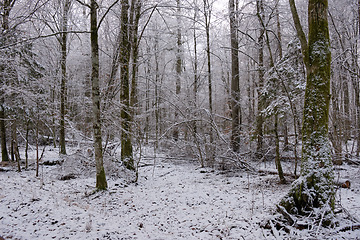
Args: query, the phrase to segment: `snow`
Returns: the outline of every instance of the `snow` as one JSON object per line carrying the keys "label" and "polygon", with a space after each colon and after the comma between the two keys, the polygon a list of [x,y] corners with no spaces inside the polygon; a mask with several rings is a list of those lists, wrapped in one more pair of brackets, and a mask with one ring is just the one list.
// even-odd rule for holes
{"label": "snow", "polygon": [[[167,159],[165,155],[158,155],[157,159],[145,158],[140,163],[138,184],[131,182],[133,176],[120,166],[116,168],[116,163],[103,162],[108,170],[107,178],[109,187],[108,191],[94,193],[95,179],[94,175],[95,167],[90,164],[87,168],[80,165],[86,163],[86,154],[73,151],[61,166],[40,166],[40,175],[36,179],[34,169],[16,173],[13,166],[11,171],[0,172],[0,235],[6,239],[276,239],[314,239],[357,239],[360,235],[360,230],[337,233],[334,229],[315,228],[310,230],[301,230],[293,229],[290,235],[281,230],[274,233],[260,226],[276,216],[275,205],[288,192],[290,185],[279,185],[277,175],[254,174],[242,171],[221,171],[210,168],[199,168],[198,163],[194,162]],[[352,181],[352,189],[342,189],[337,192],[338,199],[353,217],[360,219],[360,180],[357,176],[360,172],[358,167],[343,165],[336,173]],[[56,151],[45,151],[45,160],[58,158]],[[59,178],[70,172],[76,173],[76,178],[63,181]],[[275,166],[268,162],[266,168],[271,169]]]}

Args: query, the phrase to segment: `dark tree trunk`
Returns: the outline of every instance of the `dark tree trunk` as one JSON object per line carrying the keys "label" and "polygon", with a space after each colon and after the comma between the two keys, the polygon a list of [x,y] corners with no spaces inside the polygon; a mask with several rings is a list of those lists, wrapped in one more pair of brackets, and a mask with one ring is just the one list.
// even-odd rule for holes
{"label": "dark tree trunk", "polygon": [[258,0],[256,1],[257,7],[257,14],[260,24],[260,34],[258,40],[258,77],[259,75],[258,84],[258,105],[256,121],[257,146],[257,153],[259,157],[263,157],[263,122],[264,124],[263,116],[262,112],[264,108],[264,100],[262,96],[261,95],[261,91],[263,87],[264,83],[264,73],[265,75],[264,68],[264,35],[265,33],[263,25],[262,27],[263,18],[263,14],[264,10],[263,6],[263,2],[262,0]]}
{"label": "dark tree trunk", "polygon": [[[30,120],[27,120],[26,125],[26,131],[25,142],[26,140],[25,147],[25,169],[28,169],[28,153],[29,143],[28,141],[29,137],[30,125],[29,127],[30,123]],[[55,143],[55,139],[54,137],[54,141]]]}
{"label": "dark tree trunk", "polygon": [[240,145],[240,96],[239,79],[240,81],[239,74],[239,63],[238,48],[237,25],[238,20],[237,19],[237,14],[235,11],[235,5],[234,0],[229,0],[230,24],[231,48],[232,72],[231,85],[231,101],[232,129],[231,142],[232,148],[234,152],[238,152]]}
{"label": "dark tree trunk", "polygon": [[[193,31],[194,51],[194,80],[193,91],[194,111],[196,111],[197,105],[198,85],[198,61],[197,44],[196,25],[198,10],[199,9],[195,9],[194,13],[193,26]],[[197,125],[196,121],[193,121],[193,128],[194,138],[196,138],[197,130]],[[203,162],[202,159],[201,162]]]}
{"label": "dark tree trunk", "polygon": [[275,160],[276,168],[277,168],[280,181],[280,183],[286,183],[286,181],[283,173],[282,166],[280,160],[281,156],[280,155],[280,141],[278,131],[278,115],[276,112],[275,117],[274,129],[275,135],[275,147],[276,153]]}
{"label": "dark tree trunk", "polygon": [[[6,130],[6,124],[5,120],[6,116],[4,105],[5,100],[3,96],[4,92],[0,92],[1,96],[0,97],[0,137],[1,145],[2,157],[2,161],[9,161],[9,159],[7,147]],[[9,20],[10,12],[16,1],[17,0],[5,0],[7,1],[3,1],[3,3],[1,7],[2,15],[1,13],[2,21],[2,26],[1,32],[6,36],[7,33],[9,29]],[[0,66],[1,75],[0,83],[5,84],[5,74],[4,74],[6,67],[4,63],[1,63]],[[3,44],[7,44],[6,38]]]}
{"label": "dark tree trunk", "polygon": [[[207,67],[208,89],[209,112],[210,116],[210,121],[214,120],[213,119],[213,109],[212,88],[212,76],[211,59],[210,38],[210,26],[211,12],[211,8],[210,4],[208,0],[204,0],[204,13],[205,21],[206,43],[206,47]],[[207,147],[207,157],[210,162],[213,162],[215,155],[214,157],[213,134],[213,130],[212,126],[210,126],[209,133],[209,144]]]}
{"label": "dark tree trunk", "polygon": [[121,158],[125,165],[128,169],[135,170],[132,145],[131,138],[131,124],[130,101],[130,91],[129,74],[130,50],[131,46],[129,40],[129,35],[128,26],[129,22],[128,19],[129,5],[128,0],[121,0],[121,32],[122,36],[120,48],[120,73],[121,87],[120,100],[122,105],[121,114],[121,153]]}
{"label": "dark tree trunk", "polygon": [[2,161],[9,161],[8,150],[7,152],[6,135],[6,129],[5,114],[5,110],[3,106],[1,104],[0,109],[0,131],[1,137],[0,135],[1,145],[2,157]]}
{"label": "dark tree trunk", "polygon": [[11,128],[12,134],[12,144],[13,152],[15,157],[16,163],[17,161],[18,172],[21,172],[20,162],[21,160],[19,152],[17,136],[17,123],[16,119],[14,120],[13,120]]}

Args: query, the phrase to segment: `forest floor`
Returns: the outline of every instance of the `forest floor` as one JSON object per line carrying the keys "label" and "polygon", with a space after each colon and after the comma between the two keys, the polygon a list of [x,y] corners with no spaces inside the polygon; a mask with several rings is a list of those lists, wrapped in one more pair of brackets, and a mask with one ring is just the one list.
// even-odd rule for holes
{"label": "forest floor", "polygon": [[[348,231],[340,231],[340,229],[352,223],[343,216],[339,216],[340,226],[334,229],[323,228],[315,225],[303,230],[290,228],[290,233],[280,230],[273,231],[261,227],[268,221],[276,217],[275,205],[288,191],[290,184],[284,185],[279,184],[277,176],[269,174],[249,173],[241,170],[233,171],[225,171],[209,168],[199,168],[197,163],[188,161],[172,160],[161,155],[156,158],[145,158],[140,162],[138,183],[131,183],[134,175],[105,161],[109,188],[102,192],[94,192],[95,180],[94,173],[95,167],[86,153],[74,150],[61,165],[48,166],[40,165],[39,177],[35,177],[34,164],[26,171],[16,172],[16,166],[3,166],[0,175],[0,235],[5,239],[152,239],[313,239],[360,239],[360,230]],[[351,189],[338,189],[337,200],[348,211],[347,215],[360,219],[360,167],[355,165],[342,165],[336,171],[337,176],[351,180]],[[48,148],[45,153],[43,161],[59,159],[56,150]],[[266,169],[274,168],[273,164],[267,163]],[[259,163],[257,168],[264,168],[263,163]]]}

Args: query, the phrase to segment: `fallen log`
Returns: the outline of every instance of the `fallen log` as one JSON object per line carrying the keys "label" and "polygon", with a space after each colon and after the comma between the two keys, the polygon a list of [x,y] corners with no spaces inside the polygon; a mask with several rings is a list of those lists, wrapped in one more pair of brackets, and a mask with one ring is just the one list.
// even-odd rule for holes
{"label": "fallen log", "polygon": [[[265,174],[273,175],[277,175],[279,174],[277,170],[270,170],[264,169],[260,169],[259,168],[258,173]],[[295,178],[295,175],[291,173],[284,172],[284,174],[283,172],[284,176],[289,176]]]}

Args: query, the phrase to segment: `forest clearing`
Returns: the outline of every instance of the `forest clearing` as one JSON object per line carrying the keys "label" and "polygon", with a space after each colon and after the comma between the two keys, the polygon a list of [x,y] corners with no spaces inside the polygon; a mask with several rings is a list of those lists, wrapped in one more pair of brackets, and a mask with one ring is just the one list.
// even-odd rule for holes
{"label": "forest clearing", "polygon": [[[343,164],[336,169],[336,176],[351,180],[351,188],[338,188],[336,209],[342,208],[348,212],[338,213],[339,226],[333,229],[310,224],[308,229],[299,229],[288,226],[288,230],[264,227],[272,220],[275,225],[278,214],[275,206],[289,189],[291,184],[279,184],[278,176],[255,172],[248,172],[241,170],[221,170],[214,168],[200,168],[198,162],[193,162],[179,158],[167,157],[166,153],[159,153],[156,158],[152,149],[148,147],[144,152],[144,159],[140,161],[138,182],[134,183],[134,173],[125,169],[123,165],[110,164],[108,159],[104,161],[109,187],[107,191],[94,193],[95,179],[95,163],[79,150],[73,148],[62,164],[53,166],[41,165],[39,177],[35,178],[34,163],[31,164],[29,170],[15,173],[16,167],[2,167],[0,174],[0,217],[0,234],[6,239],[157,239],[312,239],[359,239],[360,233],[359,227],[353,231],[343,229],[357,224],[350,218],[359,219],[360,215],[360,166]],[[48,148],[44,155],[43,161],[58,161],[59,157],[55,149]],[[273,162],[257,162],[256,169],[276,170]],[[284,163],[284,169],[287,174],[291,168],[291,163]],[[35,157],[34,151],[30,156]]]}

